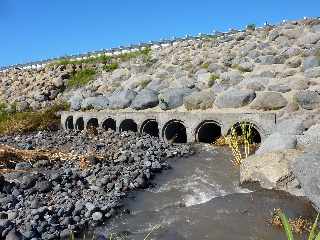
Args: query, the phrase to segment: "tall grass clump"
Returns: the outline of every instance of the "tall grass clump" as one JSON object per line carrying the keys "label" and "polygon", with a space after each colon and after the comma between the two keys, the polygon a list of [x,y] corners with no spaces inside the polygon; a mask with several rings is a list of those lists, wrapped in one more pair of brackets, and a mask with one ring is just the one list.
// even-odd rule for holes
{"label": "tall grass clump", "polygon": [[106,64],[103,68],[103,70],[107,72],[110,72],[118,68],[119,64],[116,62],[112,62],[114,63]]}
{"label": "tall grass clump", "polygon": [[96,71],[93,69],[85,69],[78,71],[68,80],[67,85],[68,88],[77,88],[83,86],[84,86],[92,80],[96,74]]}
{"label": "tall grass clump", "polygon": [[[289,221],[285,214],[280,210],[277,210],[276,214],[280,219],[283,228],[285,233],[288,240],[294,240],[292,225]],[[318,226],[319,212],[310,230],[309,235],[307,239],[310,240],[320,240],[320,232],[318,228]]]}
{"label": "tall grass clump", "polygon": [[[219,138],[214,144],[219,145],[225,145],[229,146],[232,152],[233,157],[232,161],[235,166],[237,166],[241,165],[242,161],[246,158],[252,153],[255,148],[253,141],[253,125],[250,123],[243,122],[237,127],[233,126],[230,130],[229,134],[227,136]],[[238,130],[239,126],[241,131]]]}
{"label": "tall grass clump", "polygon": [[52,106],[42,111],[34,112],[36,111],[16,112],[0,112],[0,134],[4,134],[25,133],[34,131],[45,130],[54,130],[58,128],[60,124],[60,118],[57,114],[57,112],[70,109],[68,103],[60,103]]}

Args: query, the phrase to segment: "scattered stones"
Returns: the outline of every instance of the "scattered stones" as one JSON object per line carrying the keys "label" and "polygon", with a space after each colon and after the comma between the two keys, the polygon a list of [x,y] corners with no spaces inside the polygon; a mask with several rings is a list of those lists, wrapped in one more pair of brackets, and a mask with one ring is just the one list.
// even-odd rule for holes
{"label": "scattered stones", "polygon": [[[20,162],[15,165],[17,169],[27,168],[27,171],[0,175],[0,235],[6,239],[30,239],[34,238],[51,239],[70,237],[70,232],[81,230],[91,225],[96,226],[112,216],[121,205],[121,199],[125,196],[127,191],[148,186],[149,180],[155,174],[163,169],[168,168],[167,158],[189,154],[190,150],[189,145],[169,145],[156,138],[146,135],[142,136],[137,134],[128,132],[116,133],[112,131],[105,131],[98,129],[98,138],[85,131],[80,132],[74,131],[67,132],[63,131],[34,133],[26,135],[0,137],[0,144],[5,144],[17,147],[27,147],[19,143],[30,140],[34,143],[34,148],[49,149],[67,154],[72,153],[72,157],[62,161],[53,156],[54,161],[49,161],[45,164],[32,164]],[[94,149],[95,155],[95,160],[91,157],[86,157],[84,163],[81,157],[91,154]]]}

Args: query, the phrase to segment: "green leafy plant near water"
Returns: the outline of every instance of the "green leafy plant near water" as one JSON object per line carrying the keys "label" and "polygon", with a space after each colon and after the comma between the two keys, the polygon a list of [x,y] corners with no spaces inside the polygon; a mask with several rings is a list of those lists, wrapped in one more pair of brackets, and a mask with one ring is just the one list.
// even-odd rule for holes
{"label": "green leafy plant near water", "polygon": [[[294,240],[294,238],[292,228],[285,214],[280,210],[276,213],[280,219],[284,230],[288,240]],[[308,240],[320,240],[320,232],[318,228],[318,226],[319,212],[311,228],[308,238]]]}

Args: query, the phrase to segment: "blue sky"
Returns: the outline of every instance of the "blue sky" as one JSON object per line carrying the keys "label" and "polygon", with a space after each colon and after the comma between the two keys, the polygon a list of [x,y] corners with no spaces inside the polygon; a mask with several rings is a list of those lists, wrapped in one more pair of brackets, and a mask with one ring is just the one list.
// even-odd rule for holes
{"label": "blue sky", "polygon": [[116,0],[112,1],[104,0],[0,0],[0,66],[22,63],[70,54],[80,53],[134,43],[141,41],[158,40],[162,38],[169,38],[175,36],[183,36],[187,34],[208,33],[214,30],[225,31],[231,28],[242,28],[251,22],[261,26],[266,21],[273,23],[277,23],[284,19],[298,19],[307,16],[319,16],[320,0],[240,0],[235,1],[183,0],[179,1],[171,0],[142,0],[138,1],[130,0]]}

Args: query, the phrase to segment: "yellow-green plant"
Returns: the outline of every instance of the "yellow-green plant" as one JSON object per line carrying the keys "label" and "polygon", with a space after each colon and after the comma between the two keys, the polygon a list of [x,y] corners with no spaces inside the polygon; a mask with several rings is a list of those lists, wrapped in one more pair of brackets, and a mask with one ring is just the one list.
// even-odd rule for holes
{"label": "yellow-green plant", "polygon": [[[240,123],[241,134],[239,135],[237,131],[237,128],[233,126],[230,131],[230,134],[226,137],[226,141],[230,148],[234,157],[233,161],[234,165],[239,165],[242,163],[243,159],[248,157],[251,154],[252,150],[251,145],[252,147],[252,124],[246,123],[247,122],[244,122]],[[244,148],[244,154],[242,154],[241,149],[242,145]]]}
{"label": "yellow-green plant", "polygon": [[[277,215],[280,219],[282,224],[288,240],[294,240],[293,233],[292,229],[287,217],[286,216],[283,212],[279,210],[277,213]],[[308,240],[320,240],[320,232],[318,228],[318,226],[319,212],[313,224],[308,237]]]}

